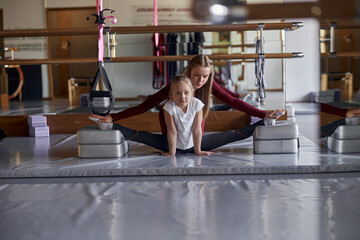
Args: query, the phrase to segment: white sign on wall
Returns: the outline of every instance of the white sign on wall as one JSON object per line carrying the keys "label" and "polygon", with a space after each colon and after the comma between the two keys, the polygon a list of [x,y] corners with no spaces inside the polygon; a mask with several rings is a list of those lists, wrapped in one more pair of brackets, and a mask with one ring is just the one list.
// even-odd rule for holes
{"label": "white sign on wall", "polygon": [[[188,24],[196,24],[200,23],[192,17],[191,8],[187,5],[162,5],[158,7],[157,11],[158,17],[158,24],[161,25]],[[154,10],[153,6],[149,5],[135,5],[131,7],[133,12],[132,17],[132,21],[133,25],[153,25],[154,21]]]}

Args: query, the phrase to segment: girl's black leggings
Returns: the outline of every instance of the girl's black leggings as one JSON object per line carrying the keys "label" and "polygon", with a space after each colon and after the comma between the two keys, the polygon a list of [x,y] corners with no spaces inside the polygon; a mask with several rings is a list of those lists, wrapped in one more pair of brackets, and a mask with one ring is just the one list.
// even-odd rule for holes
{"label": "girl's black leggings", "polygon": [[[201,151],[209,151],[233,142],[245,139],[251,136],[256,127],[264,124],[262,119],[261,121],[237,130],[230,130],[223,132],[216,133],[204,135],[202,138],[201,147]],[[113,128],[121,131],[125,138],[129,140],[145,144],[165,152],[169,151],[168,145],[167,136],[161,134],[146,132],[148,131],[139,131],[114,123]],[[194,153],[194,147],[185,150],[177,149],[177,153]]]}
{"label": "girl's black leggings", "polygon": [[[217,148],[233,142],[245,139],[251,136],[256,127],[264,124],[262,119],[261,121],[237,130],[230,130],[223,132],[209,134],[202,136],[201,149],[204,151],[210,151]],[[148,131],[139,131],[114,123],[113,128],[121,131],[125,138],[129,140],[145,144],[165,152],[169,152],[168,145],[167,136],[161,134],[146,132]],[[337,127],[342,125],[346,125],[345,119],[340,119],[329,124],[325,125],[321,127],[321,138],[329,136],[335,131]],[[185,150],[177,149],[177,153],[194,153],[194,147]]]}

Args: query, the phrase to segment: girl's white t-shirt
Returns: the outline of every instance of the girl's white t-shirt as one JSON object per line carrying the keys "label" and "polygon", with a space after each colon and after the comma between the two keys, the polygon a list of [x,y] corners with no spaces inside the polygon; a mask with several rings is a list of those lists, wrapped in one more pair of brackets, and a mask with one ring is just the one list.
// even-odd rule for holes
{"label": "girl's white t-shirt", "polygon": [[179,149],[186,149],[190,148],[194,146],[193,140],[192,129],[193,123],[196,115],[205,105],[198,99],[193,97],[190,101],[185,114],[178,105],[174,101],[170,100],[166,102],[163,108],[171,115],[173,116],[177,130],[177,140],[176,147]]}

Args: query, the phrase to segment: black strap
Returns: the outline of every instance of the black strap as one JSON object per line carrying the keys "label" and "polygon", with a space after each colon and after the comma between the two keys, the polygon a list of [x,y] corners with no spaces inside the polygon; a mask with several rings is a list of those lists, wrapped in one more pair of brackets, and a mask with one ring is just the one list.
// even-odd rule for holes
{"label": "black strap", "polygon": [[[89,97],[89,103],[93,113],[98,115],[105,116],[109,114],[113,107],[115,103],[115,99],[113,95],[112,94],[112,90],[110,82],[102,62],[99,62],[99,67],[97,72],[94,78],[93,82],[91,86],[91,89]],[[97,97],[108,97],[110,100],[110,104],[108,108],[105,112],[98,112],[93,104],[93,99]],[[108,91],[98,91],[97,92],[96,87],[100,79],[100,75],[101,76],[104,84]]]}

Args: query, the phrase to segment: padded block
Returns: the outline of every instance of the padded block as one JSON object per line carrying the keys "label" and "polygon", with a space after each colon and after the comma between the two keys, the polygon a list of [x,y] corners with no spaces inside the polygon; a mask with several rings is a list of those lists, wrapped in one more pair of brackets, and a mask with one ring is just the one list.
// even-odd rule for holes
{"label": "padded block", "polygon": [[261,126],[256,127],[254,132],[253,135],[254,139],[261,140],[275,140],[290,139],[294,139],[298,137],[298,126],[295,122],[291,121],[277,121],[275,125]]}
{"label": "padded block", "polygon": [[47,126],[43,126],[41,127],[30,127],[29,130],[31,132],[37,133],[38,132],[49,132],[49,127]]}
{"label": "padded block", "polygon": [[30,128],[33,127],[43,127],[47,126],[47,124],[46,117],[41,115],[32,115],[28,116],[28,124]]}
{"label": "padded block", "polygon": [[289,153],[296,153],[298,152],[299,142],[298,138],[293,139],[273,140],[260,140],[254,139],[253,143],[254,151],[255,154],[268,154]]}
{"label": "padded block", "polygon": [[295,110],[293,106],[287,105],[286,104],[287,117],[294,117],[295,115]]}
{"label": "padded block", "polygon": [[[339,139],[360,139],[360,125],[342,125],[338,127],[337,128],[332,135],[333,135],[334,138]],[[360,146],[359,147],[360,149]]]}
{"label": "padded block", "polygon": [[80,158],[118,158],[124,156],[129,150],[129,144],[127,140],[124,140],[122,143],[118,144],[111,144],[83,145],[78,145],[78,154]]}
{"label": "padded block", "polygon": [[33,133],[31,131],[29,135],[33,137],[49,137],[50,136],[49,132],[45,132]]}
{"label": "padded block", "polygon": [[49,136],[49,127],[47,126],[43,126],[39,127],[31,127],[29,128],[29,132],[30,136],[36,137],[40,137]]}
{"label": "padded block", "polygon": [[294,117],[287,117],[288,122],[289,121],[296,122],[296,118]]}
{"label": "padded block", "polygon": [[124,138],[122,134],[119,130],[99,130],[97,125],[90,125],[85,127],[78,130],[77,135],[77,140],[78,144],[119,144],[123,142]]}
{"label": "padded block", "polygon": [[327,139],[327,148],[335,152],[340,153],[359,153],[360,151],[360,139],[337,139],[332,136],[329,136]]}

